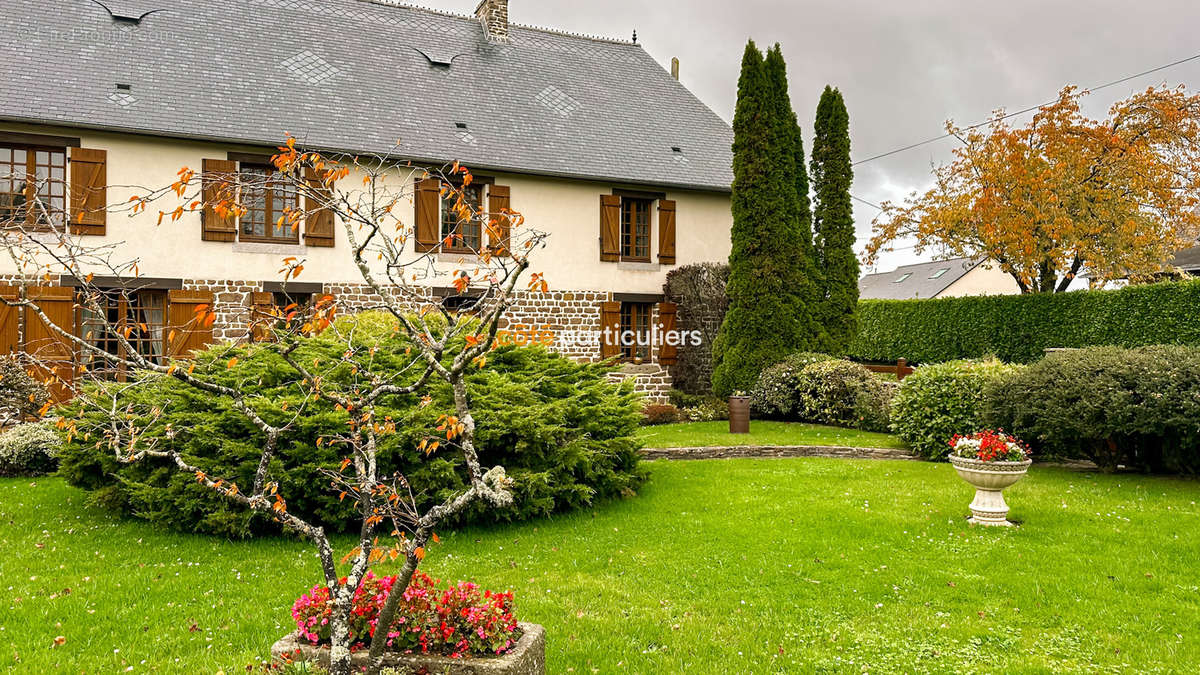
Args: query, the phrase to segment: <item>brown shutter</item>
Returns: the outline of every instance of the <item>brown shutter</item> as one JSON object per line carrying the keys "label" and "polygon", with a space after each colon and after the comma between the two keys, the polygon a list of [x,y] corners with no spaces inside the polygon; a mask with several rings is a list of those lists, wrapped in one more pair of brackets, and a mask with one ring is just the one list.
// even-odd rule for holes
{"label": "brown shutter", "polygon": [[[193,350],[201,349],[213,342],[212,322],[207,314],[213,310],[214,297],[212,292],[200,290],[170,290],[168,296],[168,318],[166,330],[167,347],[166,352],[170,358],[187,358]],[[198,312],[202,307],[204,312]]]}
{"label": "brown shutter", "polygon": [[[677,304],[669,302],[660,302],[657,306],[659,317],[659,338],[662,342],[659,348],[659,363],[663,365],[676,365],[678,354],[678,336],[674,335],[676,327]],[[668,335],[677,341],[672,343],[667,340]]]}
{"label": "brown shutter", "polygon": [[621,326],[620,321],[621,302],[612,301],[601,302],[601,358],[605,359],[620,355],[620,346],[618,340]]}
{"label": "brown shutter", "polygon": [[333,247],[335,240],[335,215],[332,209],[321,208],[322,203],[328,203],[332,198],[332,190],[323,184],[316,170],[310,168],[305,171],[306,181],[319,198],[306,196],[305,200],[306,222],[305,241],[309,246],[324,247]]}
{"label": "brown shutter", "polygon": [[600,200],[600,261],[618,261],[620,257],[620,215],[621,198],[616,195],[601,195]]}
{"label": "brown shutter", "polygon": [[489,247],[494,255],[509,255],[511,233],[511,220],[507,214],[511,209],[510,187],[492,184],[488,189],[489,232]]}
{"label": "brown shutter", "polygon": [[[35,363],[33,370],[36,377],[46,383],[54,400],[60,402],[68,400],[73,394],[72,387],[75,371],[75,344],[46,324],[32,308],[25,308],[25,342],[22,349],[32,357]],[[53,325],[71,334],[76,334],[74,293],[72,288],[56,287],[33,287],[26,290],[26,297],[35,304]]]}
{"label": "brown shutter", "polygon": [[435,249],[439,243],[440,233],[440,197],[441,185],[439,180],[434,177],[417,181],[415,192],[415,230],[416,250],[420,252],[429,251]]}
{"label": "brown shutter", "polygon": [[71,203],[69,231],[74,234],[83,235],[104,235],[106,231],[107,187],[106,164],[106,150],[74,147],[71,151],[70,161],[71,165],[70,186]]}
{"label": "brown shutter", "polygon": [[237,162],[232,160],[204,159],[202,163],[202,199],[205,205],[202,212],[202,240],[209,241],[231,242],[236,240],[236,216],[230,212],[222,218],[213,207],[221,201],[227,201],[231,207],[236,200],[235,187],[237,168]]}
{"label": "brown shutter", "polygon": [[274,321],[274,295],[269,292],[252,292],[251,297],[251,321],[250,330],[251,340],[255,342],[268,341],[271,337],[271,325]]}
{"label": "brown shutter", "polygon": [[[20,349],[19,340],[19,313],[17,307],[0,302],[0,355],[11,354]],[[5,285],[0,287],[0,298],[7,300],[17,300],[19,296],[17,287]]]}
{"label": "brown shutter", "polygon": [[663,199],[659,203],[659,262],[663,264],[675,264],[676,260],[675,242],[676,238],[676,201]]}

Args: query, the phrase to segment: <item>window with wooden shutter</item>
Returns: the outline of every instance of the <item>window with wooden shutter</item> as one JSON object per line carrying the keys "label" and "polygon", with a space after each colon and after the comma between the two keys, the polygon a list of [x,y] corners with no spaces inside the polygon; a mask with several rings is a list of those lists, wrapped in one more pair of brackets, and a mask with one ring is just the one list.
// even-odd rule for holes
{"label": "window with wooden shutter", "polygon": [[333,247],[335,240],[335,216],[334,211],[328,208],[322,208],[323,204],[327,204],[333,197],[331,189],[323,184],[316,170],[310,168],[305,171],[305,177],[309,186],[316,194],[312,196],[305,196],[305,202],[306,222],[305,227],[305,241],[309,246],[324,247]]}
{"label": "window with wooden shutter", "polygon": [[70,153],[70,184],[71,204],[69,230],[72,234],[85,235],[104,235],[106,231],[107,195],[106,150],[74,147]]}
{"label": "window with wooden shutter", "polygon": [[488,240],[489,248],[494,255],[509,255],[511,242],[511,220],[508,214],[511,210],[510,188],[508,186],[492,185],[488,189],[488,203],[489,219]]}
{"label": "window with wooden shutter", "polygon": [[600,354],[602,359],[616,357],[621,354],[619,339],[621,328],[621,303],[612,301],[601,302],[601,343]]}
{"label": "window with wooden shutter", "polygon": [[237,162],[232,160],[204,159],[202,165],[202,199],[205,205],[201,215],[202,231],[202,240],[207,241],[232,242],[237,239],[236,214],[228,212],[223,215],[218,214],[214,206],[220,202],[227,201],[231,207],[236,200],[236,184]]}
{"label": "window with wooden shutter", "polygon": [[676,260],[675,244],[676,240],[676,201],[663,199],[659,203],[659,248],[658,259],[661,264],[675,264]]}
{"label": "window with wooden shutter", "polygon": [[[19,308],[0,301],[0,355],[12,354],[20,349],[20,317]],[[3,284],[0,288],[0,299],[14,301],[19,298],[18,287]]]}
{"label": "window with wooden shutter", "polygon": [[55,327],[72,335],[76,335],[74,289],[63,287],[33,287],[26,290],[26,298],[32,301],[50,323],[44,322],[39,313],[31,308],[25,308],[25,337],[22,350],[31,356],[35,363],[33,370],[36,378],[46,383],[53,399],[58,402],[67,401],[73,394],[72,384],[74,380],[76,351],[74,343],[58,331]]}
{"label": "window with wooden shutter", "polygon": [[621,197],[616,195],[600,195],[600,261],[619,261],[621,256]]}
{"label": "window with wooden shutter", "polygon": [[200,290],[170,290],[168,297],[167,354],[173,358],[188,358],[194,350],[201,349],[214,341],[212,328],[213,318],[210,313],[213,308],[214,297],[212,292]]}
{"label": "window with wooden shutter", "polygon": [[414,232],[415,244],[417,252],[423,252],[435,249],[439,242],[441,207],[440,193],[441,189],[441,182],[435,178],[428,178],[416,181],[414,201],[415,209]]}
{"label": "window with wooden shutter", "polygon": [[[165,332],[167,293],[160,289],[129,289],[115,288],[102,290],[77,299],[79,320],[79,335],[90,344],[107,353],[127,358],[136,354],[153,363],[161,363],[165,350]],[[82,365],[95,376],[125,382],[129,370],[124,364],[109,360],[89,350],[82,350],[80,360]],[[114,331],[125,339],[134,354],[115,336]]]}
{"label": "window with wooden shutter", "polygon": [[61,227],[67,215],[67,177],[66,172],[67,156],[65,147],[7,143],[0,143],[0,223],[32,230],[47,230]]}
{"label": "window with wooden shutter", "polygon": [[659,348],[658,362],[663,365],[673,365],[677,363],[679,345],[676,327],[677,304],[669,302],[661,302],[657,304],[659,333],[658,338],[661,342]]}

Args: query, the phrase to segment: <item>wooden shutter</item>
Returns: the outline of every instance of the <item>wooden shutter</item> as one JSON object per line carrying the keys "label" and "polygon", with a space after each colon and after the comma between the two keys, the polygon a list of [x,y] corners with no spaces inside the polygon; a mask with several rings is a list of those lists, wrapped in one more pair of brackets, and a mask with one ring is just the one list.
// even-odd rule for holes
{"label": "wooden shutter", "polygon": [[271,337],[271,325],[274,320],[274,295],[269,292],[252,292],[251,297],[251,319],[250,332],[251,340],[255,342],[268,341]]}
{"label": "wooden shutter", "polygon": [[[20,314],[17,307],[0,302],[0,355],[11,354],[19,350],[20,346],[19,318]],[[17,300],[19,296],[17,287],[5,285],[0,287],[0,297],[4,300]]]}
{"label": "wooden shutter", "polygon": [[618,338],[621,328],[621,303],[614,301],[601,302],[601,358],[605,359],[617,356],[621,353]]}
{"label": "wooden shutter", "polygon": [[600,261],[618,261],[620,257],[620,215],[621,198],[616,195],[601,195],[600,200]]}
{"label": "wooden shutter", "polygon": [[[75,371],[75,344],[46,323],[32,308],[25,308],[25,337],[23,351],[31,356],[35,363],[33,371],[36,378],[46,383],[53,399],[57,402],[67,401],[73,394],[72,387]],[[56,287],[33,287],[26,290],[26,297],[36,305],[52,324],[72,335],[76,334],[74,292],[72,288]]]}
{"label": "wooden shutter", "polygon": [[659,203],[659,262],[663,264],[676,264],[676,249],[675,245],[676,235],[676,201],[663,199]]}
{"label": "wooden shutter", "polygon": [[[675,365],[678,357],[678,336],[674,335],[676,328],[677,304],[669,302],[660,302],[657,306],[659,318],[659,338],[662,342],[659,348],[659,356],[658,360],[661,365]],[[667,340],[670,335],[674,343]]]}
{"label": "wooden shutter", "polygon": [[321,208],[322,204],[332,199],[332,190],[323,184],[316,170],[310,168],[305,171],[306,181],[313,191],[318,194],[320,198],[305,197],[306,224],[305,229],[305,241],[309,246],[322,247],[333,247],[335,240],[335,215],[332,209]]}
{"label": "wooden shutter", "polygon": [[417,181],[415,193],[415,230],[416,250],[420,252],[429,251],[435,249],[439,243],[440,233],[440,198],[441,185],[439,180],[434,177]]}
{"label": "wooden shutter", "polygon": [[106,150],[74,147],[71,151],[70,160],[71,167],[70,184],[71,205],[69,230],[72,234],[85,235],[104,235],[106,231],[107,187],[106,164]]}
{"label": "wooden shutter", "polygon": [[488,247],[494,255],[509,255],[511,233],[511,221],[507,213],[511,208],[510,187],[492,184],[488,189],[489,233]]}
{"label": "wooden shutter", "polygon": [[[201,349],[214,341],[211,317],[204,316],[213,309],[214,296],[212,292],[200,290],[170,290],[168,294],[167,323],[165,334],[167,342],[166,353],[170,358],[188,358],[193,350]],[[198,312],[202,307],[206,311]]]}
{"label": "wooden shutter", "polygon": [[236,240],[236,217],[232,212],[222,217],[212,207],[220,201],[228,201],[231,205],[236,201],[234,191],[238,162],[231,160],[204,159],[202,163],[202,199],[205,205],[201,215],[202,229],[202,240],[209,241],[231,242]]}

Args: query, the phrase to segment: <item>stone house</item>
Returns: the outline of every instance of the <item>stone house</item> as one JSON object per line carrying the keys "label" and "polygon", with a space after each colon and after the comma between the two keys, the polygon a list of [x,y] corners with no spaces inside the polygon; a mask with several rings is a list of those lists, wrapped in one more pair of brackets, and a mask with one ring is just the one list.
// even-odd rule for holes
{"label": "stone house", "polygon": [[[547,296],[521,296],[509,324],[557,333],[670,326],[675,308],[661,299],[664,277],[675,265],[727,259],[730,243],[731,128],[635,43],[509,23],[507,0],[483,0],[472,17],[374,0],[63,0],[50,6],[39,0],[0,0],[0,217],[38,200],[77,237],[108,244],[140,260],[139,290],[112,309],[132,313],[148,327],[134,336],[147,355],[164,356],[166,331],[209,303],[219,318],[209,331],[194,331],[187,348],[215,339],[245,339],[254,307],[330,294],[344,312],[371,305],[372,298],[350,261],[344,231],[329,219],[310,219],[299,232],[275,227],[283,197],[269,194],[238,220],[187,213],[178,222],[159,224],[151,213],[131,217],[94,207],[125,202],[141,186],[169,186],[181,167],[219,171],[272,171],[268,159],[288,133],[308,148],[349,153],[383,153],[431,166],[460,160],[478,178],[473,200],[516,210],[550,237],[536,265],[553,287]],[[580,360],[622,355],[653,399],[665,395],[674,349],[600,343],[556,345]],[[33,318],[4,307],[0,311],[0,349],[59,348],[65,378],[73,355]],[[89,318],[73,303],[72,278],[61,276],[26,290],[58,324],[86,333]],[[411,219],[451,229],[436,193],[415,185]],[[305,258],[307,273],[285,291],[278,274],[282,257]],[[16,293],[14,264],[3,262],[1,293]],[[447,267],[462,257],[450,250],[437,253]],[[34,193],[32,176],[52,179]],[[430,281],[432,296],[449,292]]]}

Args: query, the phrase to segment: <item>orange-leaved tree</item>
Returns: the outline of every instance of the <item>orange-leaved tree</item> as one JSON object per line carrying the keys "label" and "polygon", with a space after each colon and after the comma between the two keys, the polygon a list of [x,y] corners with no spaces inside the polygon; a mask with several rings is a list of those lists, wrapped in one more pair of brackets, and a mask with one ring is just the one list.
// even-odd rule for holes
{"label": "orange-leaved tree", "polygon": [[1090,119],[1079,110],[1080,92],[1068,85],[1056,101],[1040,108],[1026,126],[1012,126],[999,110],[987,124],[962,129],[947,121],[946,129],[961,141],[952,161],[933,170],[935,186],[922,195],[913,194],[902,204],[884,203],[866,254],[868,264],[900,238],[915,238],[917,252],[931,248],[944,255],[992,258],[1026,293],[1063,291],[1084,270],[1093,284],[1121,278],[1141,279],[1163,271],[1172,252],[1194,240],[1200,225],[1200,97],[1180,88],[1152,87],[1112,106],[1105,120]]}

